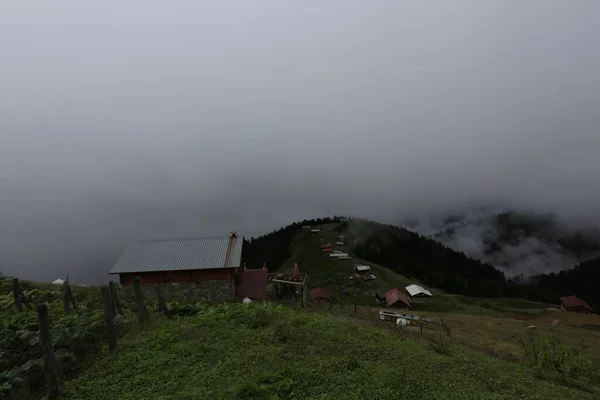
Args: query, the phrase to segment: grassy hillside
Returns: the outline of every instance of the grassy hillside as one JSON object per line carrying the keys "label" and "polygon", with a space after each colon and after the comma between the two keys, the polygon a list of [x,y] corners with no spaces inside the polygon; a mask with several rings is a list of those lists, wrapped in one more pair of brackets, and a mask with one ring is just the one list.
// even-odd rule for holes
{"label": "grassy hillside", "polygon": [[[368,264],[388,268],[380,272],[383,286],[391,286],[408,281],[418,281],[430,287],[441,289],[447,293],[486,298],[521,298],[535,302],[558,305],[558,296],[577,294],[596,307],[600,298],[594,284],[598,274],[598,259],[582,264],[577,268],[559,274],[541,275],[530,283],[523,283],[517,278],[506,278],[503,273],[492,266],[470,258],[435,241],[405,229],[362,219],[353,218],[346,222],[341,222],[339,217],[312,220],[305,220],[252,240],[246,244],[248,267],[258,267],[266,261],[271,271],[290,267],[290,262],[298,261],[322,282],[331,286],[338,285],[343,282],[336,278],[341,271],[339,267],[328,267],[324,270],[316,270],[317,265],[323,264],[318,253],[318,241],[311,242],[297,237],[308,235],[301,230],[302,225],[324,227],[322,238],[333,245],[337,234],[346,234],[347,247],[341,247]],[[373,284],[367,284],[367,290],[374,288]],[[356,296],[356,291],[352,291],[352,296]],[[390,271],[396,274],[389,275]]]}
{"label": "grassy hillside", "polygon": [[[492,356],[509,360],[522,360],[524,352],[519,340],[528,326],[535,326],[538,333],[547,337],[554,335],[562,339],[564,346],[581,351],[585,351],[586,356],[600,363],[600,332],[568,325],[578,318],[585,318],[600,321],[600,316],[583,316],[575,313],[561,312],[551,312],[535,315],[530,315],[527,320],[513,318],[517,317],[524,317],[524,314],[517,314],[505,313],[491,316],[485,315],[458,313],[435,313],[419,311],[419,315],[435,317],[443,316],[444,320],[452,327],[453,342]],[[549,325],[552,320],[561,320],[561,325],[553,326]]]}
{"label": "grassy hillside", "polygon": [[122,340],[118,353],[100,359],[81,377],[63,386],[64,399],[322,399],[412,399],[417,398],[440,399],[541,399],[554,398],[583,400],[599,398],[600,392],[585,385],[587,391],[559,384],[556,376],[538,372],[526,367],[488,357],[463,348],[440,347],[426,341],[407,339],[392,330],[385,330],[354,320],[347,320],[319,314],[304,313],[268,304],[232,304],[204,308],[197,316],[159,322],[138,335]]}
{"label": "grassy hillside", "polygon": [[[300,232],[295,235],[291,245],[291,256],[278,268],[274,272],[283,271],[288,272],[292,271],[294,262],[298,262],[301,272],[309,274],[309,288],[324,287],[330,288],[334,303],[356,303],[364,305],[377,305],[373,291],[380,289],[390,289],[394,287],[402,288],[410,284],[410,280],[388,269],[355,257],[351,260],[336,260],[323,253],[320,249],[321,240],[332,245],[335,250],[350,251],[350,246],[336,245],[337,236],[342,233],[335,230],[338,224],[322,224],[317,226],[322,230],[320,234],[314,235],[309,232]],[[353,274],[355,264],[369,264],[378,279],[361,283],[354,282],[348,278]],[[342,295],[345,291],[349,295]]]}
{"label": "grassy hillside", "polygon": [[[378,305],[373,292],[382,289],[388,290],[395,287],[401,289],[412,283],[424,284],[419,280],[408,278],[388,268],[358,257],[352,253],[353,260],[336,260],[321,252],[319,246],[321,242],[330,244],[337,250],[352,252],[356,244],[361,243],[372,233],[354,229],[335,223],[330,223],[314,225],[322,230],[319,234],[297,231],[290,244],[290,257],[281,264],[274,272],[280,271],[291,272],[294,262],[298,262],[301,271],[309,274],[309,288],[324,287],[330,288],[333,301],[337,303],[354,303],[366,306],[374,306]],[[518,299],[494,299],[470,297],[452,294],[430,287],[435,297],[434,303],[413,304],[415,310],[477,314],[491,316],[499,316],[506,312],[529,312],[535,314],[542,312],[554,305]],[[354,266],[360,264],[368,264],[378,279],[361,283],[349,279],[353,272]],[[335,245],[338,235],[346,235],[346,245]],[[377,228],[376,225],[367,224],[365,228]]]}

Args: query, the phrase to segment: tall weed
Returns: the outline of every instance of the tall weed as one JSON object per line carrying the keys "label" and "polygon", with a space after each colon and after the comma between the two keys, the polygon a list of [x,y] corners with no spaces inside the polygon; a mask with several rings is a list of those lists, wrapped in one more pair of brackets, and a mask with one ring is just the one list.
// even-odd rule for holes
{"label": "tall weed", "polygon": [[555,330],[550,330],[549,334],[545,335],[540,334],[537,328],[528,328],[524,334],[519,337],[519,342],[524,352],[526,362],[543,371],[547,371],[554,372],[567,377],[577,379],[582,378],[591,380],[600,378],[598,366],[594,361],[585,357],[583,351],[586,347],[576,348],[569,347],[564,340],[557,334]]}

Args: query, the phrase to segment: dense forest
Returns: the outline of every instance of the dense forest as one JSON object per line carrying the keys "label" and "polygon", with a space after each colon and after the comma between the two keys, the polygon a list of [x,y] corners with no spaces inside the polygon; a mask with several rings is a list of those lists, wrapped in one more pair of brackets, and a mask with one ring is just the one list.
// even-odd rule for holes
{"label": "dense forest", "polygon": [[561,295],[576,295],[584,299],[598,312],[600,312],[600,291],[599,287],[600,281],[600,256],[591,260],[582,263],[572,269],[562,271],[558,274],[554,273],[535,276],[532,280],[537,283],[537,286],[553,293],[561,293]]}
{"label": "dense forest", "polygon": [[[559,296],[574,294],[583,298],[593,307],[600,308],[600,291],[596,289],[600,276],[600,258],[584,263],[570,270],[555,274],[537,276],[527,282],[521,277],[508,278],[500,271],[491,265],[470,258],[435,241],[403,228],[362,219],[353,219],[339,224],[338,230],[345,233],[351,246],[351,251],[361,258],[389,268],[402,275],[417,279],[428,285],[453,293],[481,297],[514,297],[557,304]],[[300,221],[287,226],[277,231],[250,240],[245,243],[245,253],[244,260],[250,268],[258,268],[265,262],[271,269],[275,269],[292,255],[291,243],[303,225],[316,225],[341,221],[341,217],[335,217]]]}
{"label": "dense forest", "polygon": [[249,269],[260,268],[265,263],[269,269],[276,269],[288,259],[292,256],[291,243],[297,233],[301,231],[302,226],[311,226],[330,223],[339,222],[342,217],[334,217],[330,218],[320,218],[302,221],[293,223],[276,231],[245,241],[244,246],[244,261]]}

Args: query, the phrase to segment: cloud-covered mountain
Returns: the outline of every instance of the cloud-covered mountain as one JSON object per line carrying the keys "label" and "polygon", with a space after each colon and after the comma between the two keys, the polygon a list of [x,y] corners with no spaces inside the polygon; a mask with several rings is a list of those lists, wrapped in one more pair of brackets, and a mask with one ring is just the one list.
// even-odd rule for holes
{"label": "cloud-covered mountain", "polygon": [[496,206],[469,209],[464,211],[433,214],[418,220],[406,221],[403,225],[415,230],[469,256],[489,263],[504,271],[507,276],[520,275],[529,276],[537,274],[555,272],[571,268],[577,264],[600,254],[600,230],[588,227],[584,228],[571,226],[563,222],[551,213],[540,213],[510,209]]}

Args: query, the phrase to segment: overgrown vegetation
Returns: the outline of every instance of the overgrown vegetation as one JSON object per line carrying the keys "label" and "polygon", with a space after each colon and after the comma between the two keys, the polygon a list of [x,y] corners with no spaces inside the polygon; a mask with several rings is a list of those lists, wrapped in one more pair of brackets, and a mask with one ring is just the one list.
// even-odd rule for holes
{"label": "overgrown vegetation", "polygon": [[405,399],[422,398],[467,399],[530,399],[553,398],[585,400],[598,398],[599,392],[593,388],[591,393],[565,386],[547,379],[539,379],[529,367],[494,359],[460,347],[452,346],[452,351],[443,350],[439,355],[426,341],[406,339],[396,331],[380,329],[364,322],[315,313],[305,313],[267,303],[232,304],[198,308],[198,315],[159,321],[136,335],[128,336],[122,341],[116,354],[102,358],[80,377],[64,385],[63,390],[65,399],[229,399]]}
{"label": "overgrown vegetation", "polygon": [[[61,380],[71,378],[94,356],[100,352],[105,336],[104,318],[98,289],[79,288],[73,292],[79,306],[76,313],[64,314],[62,298],[62,285],[34,285],[28,282],[22,282],[25,294],[31,303],[36,304],[44,302],[48,304],[54,350],[57,356],[57,367]],[[18,313],[14,303],[11,279],[0,279],[0,399],[9,398],[37,398],[45,383],[37,317],[35,311],[29,309]],[[118,316],[115,321],[119,328],[123,328],[130,322],[127,316]]]}
{"label": "overgrown vegetation", "polygon": [[525,357],[525,362],[544,372],[554,372],[563,377],[582,380],[588,383],[597,383],[600,378],[600,364],[585,356],[584,352],[586,348],[585,344],[581,344],[580,348],[576,348],[568,346],[564,339],[559,336],[555,330],[551,329],[548,335],[541,335],[536,328],[532,327],[527,329],[525,333],[518,339],[524,351]]}
{"label": "overgrown vegetation", "polygon": [[453,349],[451,341],[442,330],[439,333],[435,335],[433,339],[430,342],[431,348],[437,353],[443,355],[452,355]]}

